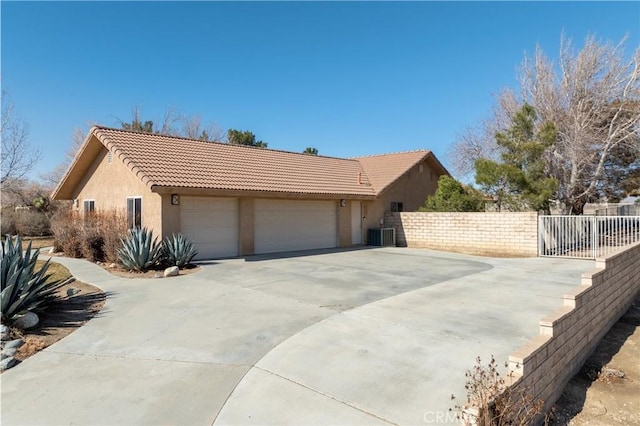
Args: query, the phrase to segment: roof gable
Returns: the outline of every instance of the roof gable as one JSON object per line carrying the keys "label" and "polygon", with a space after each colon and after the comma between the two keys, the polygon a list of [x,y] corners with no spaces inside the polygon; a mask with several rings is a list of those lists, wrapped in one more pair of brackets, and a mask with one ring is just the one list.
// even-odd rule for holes
{"label": "roof gable", "polygon": [[432,159],[441,173],[448,174],[446,170],[435,158],[430,150],[417,150],[415,151],[403,152],[369,156],[356,158],[360,163],[370,182],[377,195],[381,193],[413,167],[419,163],[427,159]]}

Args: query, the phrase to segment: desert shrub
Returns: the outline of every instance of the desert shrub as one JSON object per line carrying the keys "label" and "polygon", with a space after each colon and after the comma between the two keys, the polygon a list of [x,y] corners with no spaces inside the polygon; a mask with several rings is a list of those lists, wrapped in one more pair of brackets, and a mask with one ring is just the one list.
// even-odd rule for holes
{"label": "desert shrub", "polygon": [[15,213],[15,223],[16,233],[22,236],[44,236],[51,235],[51,224],[49,219],[44,212],[32,210],[21,210],[16,212]]}
{"label": "desert shrub", "polygon": [[0,222],[1,226],[1,235],[16,234],[15,217],[15,213],[12,208],[3,208],[1,214],[1,218]]}
{"label": "desert shrub", "polygon": [[103,245],[104,259],[110,263],[117,263],[119,260],[118,249],[122,247],[121,239],[127,236],[128,229],[126,216],[122,210],[111,209],[113,210],[98,211],[97,214],[100,219],[100,223],[99,227],[100,231],[100,235],[103,239]]}
{"label": "desert shrub", "polygon": [[48,281],[51,275],[46,273],[50,264],[48,259],[39,270],[35,271],[39,250],[31,250],[31,242],[23,252],[21,238],[7,235],[0,252],[0,274],[1,282],[0,305],[2,322],[11,321],[15,316],[29,311],[37,313],[46,308],[55,298],[55,292],[63,283],[59,281]]}
{"label": "desert shrub", "polygon": [[52,227],[55,238],[55,246],[64,252],[68,257],[84,257],[91,261],[106,261],[112,263],[118,262],[118,250],[121,246],[121,239],[127,235],[127,228],[126,217],[123,212],[115,209],[95,211],[89,215],[83,217],[69,209],[57,211],[52,220]]}
{"label": "desert shrub", "polygon": [[[471,370],[467,370],[465,374],[467,380],[465,386],[467,390],[467,403],[463,406],[459,405],[455,407],[458,412],[458,419],[465,424],[474,424],[480,426],[527,425],[539,423],[543,418],[544,401],[535,399],[528,388],[515,389],[508,385],[514,380],[511,372],[507,377],[509,381],[500,375],[497,360],[493,356],[487,365],[482,364],[480,357],[476,357],[476,364]],[[548,419],[544,419],[546,424]]]}
{"label": "desert shrub", "polygon": [[76,258],[82,257],[82,222],[79,216],[71,210],[64,209],[57,212],[51,219],[51,226],[55,239],[55,247],[61,249],[66,256]]}
{"label": "desert shrub", "polygon": [[192,241],[188,240],[183,234],[174,234],[170,237],[166,237],[162,243],[162,247],[165,263],[170,266],[178,266],[179,268],[183,268],[188,265],[197,254]]}
{"label": "desert shrub", "polygon": [[83,239],[83,244],[82,248],[83,256],[87,259],[92,262],[102,262],[105,260],[104,247],[104,241],[103,237],[98,235],[94,235]]}
{"label": "desert shrub", "polygon": [[153,232],[144,227],[135,229],[129,231],[129,234],[126,239],[122,239],[122,248],[118,249],[120,263],[128,270],[142,272],[146,271],[160,264],[162,260],[162,245],[158,243],[157,238],[153,238]]}

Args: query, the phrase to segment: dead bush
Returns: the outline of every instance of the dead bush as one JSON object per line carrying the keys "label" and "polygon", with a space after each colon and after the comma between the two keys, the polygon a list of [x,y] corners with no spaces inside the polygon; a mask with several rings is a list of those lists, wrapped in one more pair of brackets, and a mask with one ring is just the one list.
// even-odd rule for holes
{"label": "dead bush", "polygon": [[31,210],[21,210],[15,212],[14,217],[16,233],[23,236],[46,236],[51,235],[51,224],[49,219],[44,212]]}
{"label": "dead bush", "polygon": [[471,370],[467,370],[465,374],[467,380],[465,386],[467,393],[467,402],[463,405],[456,405],[455,408],[458,413],[458,419],[465,424],[472,424],[480,426],[527,425],[539,423],[544,419],[544,424],[548,424],[548,418],[543,418],[544,401],[535,399],[530,393],[530,388],[520,388],[516,389],[510,385],[513,380],[512,372],[507,376],[508,380],[501,376],[498,370],[498,363],[492,355],[491,359],[487,365],[482,364],[480,357],[476,357],[476,364]]}
{"label": "dead bush", "polygon": [[61,249],[64,254],[69,257],[78,258],[82,257],[82,221],[78,214],[69,209],[57,211],[51,220],[51,226],[55,239],[55,246]]}
{"label": "dead bush", "polygon": [[3,208],[1,214],[1,218],[0,222],[1,226],[1,235],[4,236],[8,234],[13,235],[17,234],[15,223],[15,213],[12,208]]}
{"label": "dead bush", "polygon": [[118,254],[117,250],[121,247],[121,238],[124,238],[127,234],[128,229],[126,215],[123,210],[112,209],[98,212],[100,219],[100,223],[99,227],[101,236],[103,240],[103,249],[105,261],[111,263],[118,263]]}
{"label": "dead bush", "polygon": [[70,210],[60,211],[51,219],[57,247],[58,245],[66,255],[72,257],[84,257],[93,262],[104,261],[111,263],[118,263],[117,249],[121,246],[120,238],[126,236],[128,228],[124,211],[115,209],[95,211],[84,217]]}

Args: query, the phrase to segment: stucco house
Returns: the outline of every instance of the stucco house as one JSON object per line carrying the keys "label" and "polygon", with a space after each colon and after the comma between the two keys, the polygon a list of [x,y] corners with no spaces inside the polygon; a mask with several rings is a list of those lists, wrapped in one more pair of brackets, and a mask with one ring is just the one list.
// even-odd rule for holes
{"label": "stucco house", "polygon": [[427,196],[436,192],[438,177],[448,172],[431,152],[426,150],[344,159],[142,133],[96,126],[91,129],[72,164],[53,193],[53,199],[74,200],[73,208],[80,214],[96,210],[116,208],[126,210],[130,226],[147,226],[162,238],[175,232],[185,234],[194,242],[201,259],[321,248],[344,247],[365,243],[366,229],[379,227],[386,211],[413,211],[423,204]]}

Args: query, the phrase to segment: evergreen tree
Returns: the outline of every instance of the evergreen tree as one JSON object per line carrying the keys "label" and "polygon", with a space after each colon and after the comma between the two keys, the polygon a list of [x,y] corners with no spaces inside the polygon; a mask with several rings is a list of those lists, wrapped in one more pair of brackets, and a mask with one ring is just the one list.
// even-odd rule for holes
{"label": "evergreen tree", "polygon": [[548,176],[548,164],[544,156],[554,144],[557,137],[555,126],[551,123],[544,123],[536,134],[534,128],[536,113],[532,106],[525,104],[514,116],[511,128],[495,135],[496,144],[503,148],[500,162],[484,158],[478,159],[474,165],[476,173],[476,182],[485,193],[492,195],[498,204],[499,211],[505,207],[513,210],[524,210],[528,209],[549,211],[550,199],[556,190],[558,185],[557,180]]}
{"label": "evergreen tree", "polygon": [[482,195],[477,191],[470,187],[465,187],[458,181],[447,175],[442,175],[438,181],[438,188],[434,195],[427,198],[424,206],[419,209],[420,211],[435,212],[472,212],[483,211],[483,202]]}

